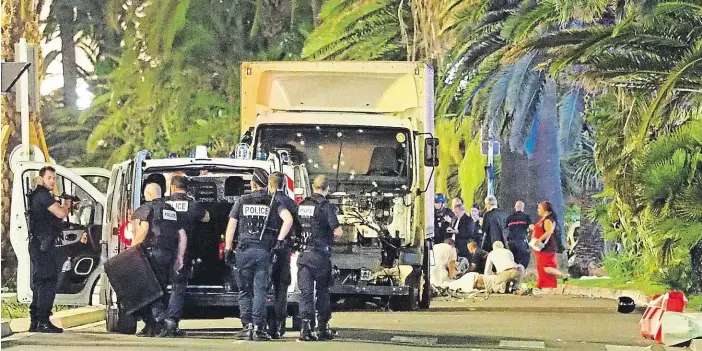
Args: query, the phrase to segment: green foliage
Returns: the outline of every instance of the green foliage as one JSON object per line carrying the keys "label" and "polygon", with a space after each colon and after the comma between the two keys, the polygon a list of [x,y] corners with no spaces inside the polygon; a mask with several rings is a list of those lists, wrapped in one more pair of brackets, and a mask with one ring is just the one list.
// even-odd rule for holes
{"label": "green foliage", "polygon": [[[322,8],[319,18],[322,24],[311,33],[302,52],[303,58],[318,60],[403,60],[406,56],[406,49],[402,43],[400,23],[398,16],[401,1],[394,0],[360,1],[342,0],[332,0],[326,2]],[[404,7],[400,9],[401,16],[408,16],[409,7]]]}
{"label": "green foliage", "polygon": [[[239,64],[245,60],[282,60],[298,58],[304,38],[312,23],[311,11],[304,11],[299,3],[295,15],[295,21],[291,21],[292,12],[286,12],[285,7],[272,5],[267,2],[221,1],[213,0],[193,2],[189,1],[159,0],[148,2],[130,2],[122,4],[123,15],[113,17],[124,31],[124,49],[118,66],[110,73],[104,93],[98,96],[86,115],[100,119],[87,141],[88,151],[96,152],[102,148],[112,151],[104,163],[108,165],[128,158],[141,149],[150,149],[155,157],[164,157],[171,152],[186,154],[198,145],[209,145],[214,154],[221,156],[230,154],[238,140],[239,128]],[[295,27],[283,25],[280,20],[287,23],[295,23]],[[249,21],[259,14],[259,21]]]}

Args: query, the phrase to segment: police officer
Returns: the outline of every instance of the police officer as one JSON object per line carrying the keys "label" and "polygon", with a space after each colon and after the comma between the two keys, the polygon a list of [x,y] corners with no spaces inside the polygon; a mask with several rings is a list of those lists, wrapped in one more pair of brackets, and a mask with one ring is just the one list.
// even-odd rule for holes
{"label": "police officer", "polygon": [[[273,250],[278,251],[284,247],[286,237],[293,224],[293,218],[291,212],[282,204],[273,202],[273,195],[280,186],[283,179],[275,176],[270,177],[263,169],[256,169],[253,173],[251,185],[253,192],[239,198],[232,208],[225,238],[225,259],[228,264],[233,264],[234,259],[239,272],[240,294],[239,300],[240,316],[243,328],[238,337],[242,339],[261,341],[266,341],[272,339],[266,331],[266,299],[271,269]],[[236,255],[232,252],[235,230],[238,234],[237,239]]]}
{"label": "police officer", "polygon": [[446,237],[447,231],[455,215],[451,209],[446,208],[445,204],[447,200],[443,194],[439,193],[435,195],[434,208],[435,206],[434,227],[435,232],[434,235],[434,243],[443,243]]}
{"label": "police officer", "polygon": [[[172,206],[166,203],[162,197],[161,188],[157,183],[148,183],[144,190],[144,196],[146,203],[140,207],[132,214],[132,218],[135,222],[136,232],[133,245],[143,244],[151,258],[150,262],[161,284],[165,287],[168,281],[173,279],[177,272],[183,268],[185,251],[187,246],[187,238],[183,223],[178,219],[178,214]],[[171,311],[166,310],[165,299],[159,299],[143,310],[145,326],[136,336],[162,336],[161,329],[174,330],[176,326],[172,323],[176,318]]]}
{"label": "police officer", "polygon": [[[166,197],[165,201],[175,209],[178,214],[186,233],[189,237],[188,242],[192,242],[192,237],[196,222],[209,222],[210,218],[209,212],[202,207],[200,203],[187,195],[188,179],[183,174],[176,174],[171,177],[170,186],[170,196]],[[173,317],[165,319],[165,327],[159,336],[176,336],[182,334],[176,327],[181,317],[184,304],[185,292],[187,285],[188,270],[190,266],[186,249],[186,256],[184,260],[184,267],[173,275],[172,287],[167,314]]]}
{"label": "police officer", "polygon": [[[321,175],[316,177],[313,183],[313,195],[301,203],[298,209],[298,213],[302,226],[302,244],[297,262],[298,268],[298,283],[301,294],[300,311],[302,322],[300,337],[301,341],[330,340],[334,337],[329,327],[328,323],[331,318],[331,312],[329,288],[331,283],[331,251],[334,238],[342,236],[342,230],[337,218],[335,207],[326,198],[330,188],[326,176]],[[315,310],[318,316],[317,332],[312,331],[312,323],[315,316]]]}
{"label": "police officer", "polygon": [[56,170],[50,166],[45,166],[39,172],[38,185],[34,191],[29,194],[29,226],[30,234],[29,251],[32,269],[31,282],[33,297],[30,307],[31,324],[30,325],[29,332],[52,333],[62,333],[63,329],[54,326],[49,320],[55,297],[58,275],[58,269],[55,246],[58,238],[62,235],[62,219],[68,217],[72,204],[71,200],[64,199],[63,205],[50,193],[55,187]]}
{"label": "police officer", "polygon": [[268,327],[271,338],[276,339],[282,338],[285,332],[285,324],[287,317],[287,292],[288,288],[291,283],[290,256],[292,249],[292,237],[293,233],[297,233],[300,225],[297,215],[297,207],[294,201],[283,192],[284,176],[281,172],[272,172],[269,179],[276,178],[274,182],[281,185],[275,193],[275,197],[274,204],[282,204],[292,215],[294,224],[283,246],[278,248],[274,251],[274,255],[271,278],[274,291],[274,310],[269,319]]}

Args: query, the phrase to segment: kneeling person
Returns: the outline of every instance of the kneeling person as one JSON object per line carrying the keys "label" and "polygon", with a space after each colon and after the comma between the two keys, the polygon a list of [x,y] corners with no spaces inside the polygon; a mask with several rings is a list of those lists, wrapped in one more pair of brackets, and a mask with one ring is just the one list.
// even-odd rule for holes
{"label": "kneeling person", "polygon": [[[326,198],[329,191],[329,184],[325,176],[321,175],[314,179],[312,196],[301,203],[298,209],[298,213],[302,227],[302,245],[297,262],[298,268],[298,283],[301,294],[300,313],[302,324],[300,335],[300,340],[306,341],[319,340],[331,340],[334,336],[328,325],[331,315],[331,307],[329,289],[331,281],[331,254],[334,237],[342,236],[342,230],[337,218],[335,208]],[[318,316],[318,328],[316,334],[312,329],[312,322],[315,317],[315,311]]]}

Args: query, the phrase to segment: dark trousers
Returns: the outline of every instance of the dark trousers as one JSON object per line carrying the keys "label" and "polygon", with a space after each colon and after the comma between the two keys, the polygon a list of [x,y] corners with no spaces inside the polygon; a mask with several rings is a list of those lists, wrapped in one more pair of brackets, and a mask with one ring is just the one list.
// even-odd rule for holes
{"label": "dark trousers", "polygon": [[274,290],[275,302],[274,309],[275,313],[275,317],[278,322],[284,322],[288,316],[287,311],[287,292],[288,288],[291,283],[290,258],[290,250],[283,250],[277,254],[277,258],[272,267],[272,282]]}
{"label": "dark trousers", "polygon": [[515,241],[509,240],[509,249],[513,254],[516,263],[522,265],[526,269],[528,266],[530,259],[531,253],[529,249],[528,244],[523,240]]}
{"label": "dark trousers", "polygon": [[[302,252],[298,258],[298,285],[301,293],[300,310],[300,319],[313,321],[315,317],[315,309],[318,315],[319,324],[326,324],[331,318],[331,308],[329,288],[331,283],[331,260],[330,255],[318,252]],[[315,289],[316,291],[316,300],[315,297]]]}
{"label": "dark trousers", "polygon": [[49,319],[56,295],[57,277],[49,278],[44,278],[33,276],[32,283],[33,299],[30,308],[30,315],[32,320],[40,321]]}
{"label": "dark trousers", "polygon": [[[167,284],[175,277],[174,264],[176,253],[162,250],[153,250],[151,254],[151,264],[164,290]],[[173,318],[173,316],[168,314],[171,310],[167,309],[168,299],[168,294],[158,299],[145,309],[145,319],[150,319],[152,318],[160,322],[167,318]]]}
{"label": "dark trousers", "polygon": [[171,281],[171,292],[167,309],[167,316],[177,321],[179,321],[181,317],[185,301],[185,294],[188,281],[188,271],[184,266],[181,270],[173,273]]}
{"label": "dark trousers", "polygon": [[58,276],[58,268],[56,260],[54,247],[50,247],[48,251],[41,251],[38,245],[31,243],[29,249],[31,264],[31,287],[33,294],[32,302],[30,305],[30,315],[33,321],[48,320],[55,300]]}
{"label": "dark trousers", "polygon": [[266,303],[267,293],[271,268],[271,251],[264,248],[253,247],[249,247],[242,250],[237,250],[236,257],[236,262],[239,272],[240,293],[239,298],[240,318],[243,325],[247,325],[252,323],[261,328],[266,327]]}

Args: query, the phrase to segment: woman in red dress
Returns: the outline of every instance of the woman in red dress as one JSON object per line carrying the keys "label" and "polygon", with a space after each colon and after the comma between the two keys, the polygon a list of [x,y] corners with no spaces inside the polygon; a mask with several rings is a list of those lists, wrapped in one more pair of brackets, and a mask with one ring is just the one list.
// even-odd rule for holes
{"label": "woman in red dress", "polygon": [[558,249],[557,238],[553,235],[557,224],[557,220],[550,202],[544,201],[538,205],[538,213],[541,218],[533,227],[532,240],[531,245],[535,252],[537,271],[537,282],[536,287],[540,289],[545,288],[557,288],[557,278],[561,278],[565,280],[569,279],[569,274],[560,272],[557,268],[557,264],[556,257]]}

